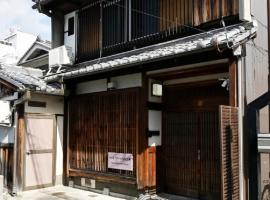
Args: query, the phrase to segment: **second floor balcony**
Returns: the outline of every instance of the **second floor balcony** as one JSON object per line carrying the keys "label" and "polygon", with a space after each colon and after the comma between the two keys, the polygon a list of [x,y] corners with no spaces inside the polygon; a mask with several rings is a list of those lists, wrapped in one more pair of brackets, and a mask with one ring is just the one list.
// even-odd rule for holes
{"label": "second floor balcony", "polygon": [[217,28],[221,26],[221,19],[224,18],[227,26],[239,22],[239,0],[93,0],[89,1],[83,0],[79,0],[76,5],[68,1],[59,1],[55,7],[64,8],[65,14],[75,13],[73,18],[68,19],[69,26],[65,28],[65,34],[74,34],[73,42],[75,45],[76,62],[78,63],[105,56],[138,48],[149,45],[203,32]]}

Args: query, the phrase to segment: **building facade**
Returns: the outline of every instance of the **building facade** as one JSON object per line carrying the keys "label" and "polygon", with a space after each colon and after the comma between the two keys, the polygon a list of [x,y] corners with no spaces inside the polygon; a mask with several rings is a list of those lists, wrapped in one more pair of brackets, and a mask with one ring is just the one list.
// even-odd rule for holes
{"label": "building facade", "polygon": [[[68,47],[75,60],[74,64],[66,66],[65,70],[46,76],[44,80],[51,84],[60,82],[65,85],[64,166],[65,184],[74,185],[86,189],[97,189],[109,191],[112,195],[117,193],[136,197],[141,193],[157,193],[162,192],[202,199],[256,199],[261,195],[259,180],[251,179],[252,165],[249,161],[248,132],[245,120],[247,105],[268,90],[268,50],[267,20],[267,1],[259,5],[252,1],[210,1],[130,0],[108,1],[68,1],[62,2],[50,0],[36,1],[33,7],[52,18],[52,47],[56,48],[64,45]],[[263,117],[261,128],[268,132],[268,108],[260,112]],[[263,177],[267,172],[267,166],[261,165],[265,167]],[[268,162],[263,157],[262,162]],[[267,157],[268,153],[260,156]]]}

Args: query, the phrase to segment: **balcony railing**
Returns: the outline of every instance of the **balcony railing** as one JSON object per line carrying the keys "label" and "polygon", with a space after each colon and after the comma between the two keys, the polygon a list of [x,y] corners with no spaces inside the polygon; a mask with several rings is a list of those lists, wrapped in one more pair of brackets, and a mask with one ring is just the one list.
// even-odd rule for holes
{"label": "balcony railing", "polygon": [[206,23],[221,19],[223,17],[233,17],[238,20],[239,6],[239,0],[105,0],[94,2],[83,9],[79,12],[78,45],[78,61],[83,61],[100,56],[106,55],[139,47],[187,34],[192,34],[200,32],[199,27]]}

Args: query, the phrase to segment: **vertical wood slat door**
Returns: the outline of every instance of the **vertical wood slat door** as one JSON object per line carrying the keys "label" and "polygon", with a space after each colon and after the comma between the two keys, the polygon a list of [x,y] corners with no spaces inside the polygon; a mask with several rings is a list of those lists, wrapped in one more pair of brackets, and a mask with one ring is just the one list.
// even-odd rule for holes
{"label": "vertical wood slat door", "polygon": [[[70,120],[69,125],[69,152],[70,168],[75,169],[96,172],[110,173],[112,174],[133,177],[136,175],[136,138],[139,129],[138,122],[138,118],[139,88],[127,89],[119,91],[112,91],[76,96],[69,101],[69,106],[70,110],[69,115]],[[108,168],[108,152],[123,153],[133,154],[133,170],[131,171],[112,169]]]}
{"label": "vertical wood slat door", "polygon": [[163,179],[165,192],[175,194],[192,197],[199,197],[200,177],[200,167],[198,157],[198,148],[199,138],[197,133],[198,127],[198,116],[196,112],[164,112],[164,128],[162,141],[163,141],[162,148],[164,172]]}
{"label": "vertical wood slat door", "polygon": [[30,115],[26,117],[26,123],[25,146],[25,164],[24,187],[25,190],[49,186],[53,185],[55,172],[54,160],[55,160],[54,156],[55,128],[55,121],[54,117],[50,116],[30,116]]}
{"label": "vertical wood slat door", "polygon": [[220,195],[220,173],[219,134],[218,111],[189,111],[173,112],[164,112],[164,125],[163,148],[164,181],[165,191],[171,193],[192,197],[201,197],[209,199],[217,199]]}
{"label": "vertical wood slat door", "polygon": [[238,108],[234,107],[226,106],[220,106],[219,110],[220,120],[220,132],[221,138],[220,142],[221,146],[221,163],[222,169],[221,167],[222,179],[222,200],[238,200],[240,196],[239,189],[239,151],[238,128]]}

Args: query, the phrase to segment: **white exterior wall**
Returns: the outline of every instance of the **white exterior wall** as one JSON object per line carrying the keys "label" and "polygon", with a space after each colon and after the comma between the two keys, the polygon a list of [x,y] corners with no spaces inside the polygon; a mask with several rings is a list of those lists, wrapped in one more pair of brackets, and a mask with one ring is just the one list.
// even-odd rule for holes
{"label": "white exterior wall", "polygon": [[[72,52],[75,58],[76,52],[76,36],[77,19],[76,11],[73,12],[68,14],[64,16],[65,20],[64,29],[64,45],[65,45],[72,48]],[[69,18],[71,18],[74,17],[74,34],[69,36],[68,33],[68,22]]]}
{"label": "white exterior wall", "polygon": [[33,107],[29,107],[27,101],[25,104],[25,113],[45,114],[54,114],[63,115],[64,113],[64,100],[62,96],[53,96],[38,94],[32,94],[31,97],[31,101],[35,101],[46,102],[46,106],[45,108]]}
{"label": "white exterior wall", "polygon": [[[257,36],[253,41],[249,41],[246,45],[246,56],[243,60],[244,80],[245,80],[244,87],[245,85],[244,91],[246,94],[244,101],[248,104],[269,90],[268,85],[269,74],[268,51],[268,32],[267,9],[267,0],[251,0],[251,12],[252,18],[258,22],[258,27]],[[259,177],[261,184],[261,190],[263,190],[265,185],[265,180],[269,180],[269,154],[261,154],[261,174]],[[269,132],[269,108],[267,107],[260,111],[260,132],[265,133]],[[246,135],[245,131],[242,135]]]}
{"label": "white exterior wall", "polygon": [[[246,46],[246,51],[245,66],[246,90],[246,98],[247,104],[251,102],[263,94],[268,91],[268,76],[269,72],[268,55],[268,48],[267,11],[267,0],[261,0],[259,4],[257,0],[251,0],[251,14],[255,17],[253,17],[258,23],[258,27],[257,36],[253,41],[249,41]],[[268,109],[264,109],[261,113],[261,132],[268,132],[269,128]]]}
{"label": "white exterior wall", "polygon": [[[142,85],[142,74],[140,73],[135,73],[137,74],[133,74],[121,76],[111,77],[111,82],[115,82],[116,84],[116,89],[121,89],[137,87],[141,87]],[[107,91],[107,79],[100,79],[98,80],[90,81],[77,84],[76,90],[76,94],[85,94],[99,92]]]}
{"label": "white exterior wall", "polygon": [[16,54],[11,56],[14,57],[16,61],[14,64],[22,57],[25,53],[33,44],[36,40],[37,38],[38,37],[28,33],[25,33],[20,31],[16,31],[16,33],[12,36],[4,40],[10,43],[12,43],[12,47],[14,48],[15,53]]}

